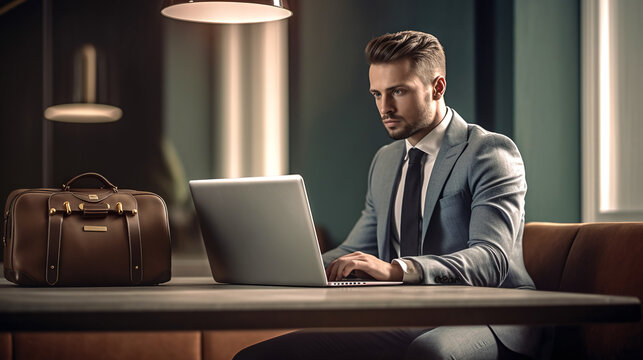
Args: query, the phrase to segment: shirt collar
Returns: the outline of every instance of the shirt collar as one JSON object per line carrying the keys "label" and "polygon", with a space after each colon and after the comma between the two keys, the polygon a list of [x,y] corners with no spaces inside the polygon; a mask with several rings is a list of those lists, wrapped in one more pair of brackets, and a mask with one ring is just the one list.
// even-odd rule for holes
{"label": "shirt collar", "polygon": [[[415,145],[415,149],[416,148],[430,155],[437,156],[437,152],[438,153],[447,128],[453,116],[453,111],[448,107],[446,107],[447,111],[444,117],[440,123],[430,132]],[[408,152],[413,146],[409,142],[407,138],[405,141],[406,148],[406,152],[404,160],[408,160]]]}

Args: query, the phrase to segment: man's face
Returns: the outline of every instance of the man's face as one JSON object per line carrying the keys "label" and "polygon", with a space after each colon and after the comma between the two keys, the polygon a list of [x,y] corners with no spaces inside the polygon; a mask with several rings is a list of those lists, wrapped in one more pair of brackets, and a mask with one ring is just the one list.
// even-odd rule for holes
{"label": "man's face", "polygon": [[417,74],[413,71],[410,59],[407,58],[388,63],[372,64],[369,69],[370,91],[373,95],[384,125],[390,137],[397,140],[409,138],[410,143],[414,145],[433,129],[441,119],[436,119],[436,105],[433,99],[433,88],[432,84],[425,85]]}

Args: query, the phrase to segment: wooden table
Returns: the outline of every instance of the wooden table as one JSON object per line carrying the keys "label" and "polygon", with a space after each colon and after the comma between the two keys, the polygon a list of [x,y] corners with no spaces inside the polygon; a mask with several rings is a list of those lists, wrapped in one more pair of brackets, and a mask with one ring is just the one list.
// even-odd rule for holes
{"label": "wooden table", "polygon": [[176,278],[166,284],[150,287],[74,288],[29,288],[12,285],[5,280],[0,281],[0,331],[77,330],[191,330],[344,327],[424,327],[444,325],[507,324],[572,324],[596,322],[632,322],[640,320],[641,306],[639,299],[631,297],[459,286],[388,286],[341,288],[318,288],[250,286],[215,284],[211,278],[197,277],[193,278]]}

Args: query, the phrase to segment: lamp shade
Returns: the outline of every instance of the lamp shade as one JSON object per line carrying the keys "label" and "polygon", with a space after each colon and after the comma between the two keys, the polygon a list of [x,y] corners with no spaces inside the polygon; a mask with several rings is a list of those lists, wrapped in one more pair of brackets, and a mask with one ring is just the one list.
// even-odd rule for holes
{"label": "lamp shade", "polygon": [[44,115],[46,119],[54,121],[78,123],[100,123],[118,121],[122,116],[122,110],[118,107],[109,105],[96,103],[97,93],[97,55],[95,47],[91,44],[86,44],[81,47],[76,55],[74,63],[74,67],[76,75],[75,80],[74,89],[77,95],[72,103],[53,105],[44,110]]}
{"label": "lamp shade", "polygon": [[206,23],[231,24],[256,23],[275,21],[290,17],[293,13],[288,8],[286,1],[282,0],[251,0],[237,1],[231,0],[223,1],[209,0],[205,1],[197,0],[164,0],[161,12],[164,16],[175,19],[184,21]]}
{"label": "lamp shade", "polygon": [[115,106],[91,103],[71,103],[69,104],[62,104],[49,107],[45,110],[44,115],[48,120],[75,123],[101,123],[117,121],[122,117],[122,110]]}

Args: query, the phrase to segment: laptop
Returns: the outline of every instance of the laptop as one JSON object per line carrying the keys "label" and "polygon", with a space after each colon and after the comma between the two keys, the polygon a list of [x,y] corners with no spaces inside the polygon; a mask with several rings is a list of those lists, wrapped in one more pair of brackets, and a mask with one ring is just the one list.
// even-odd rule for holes
{"label": "laptop", "polygon": [[369,285],[398,285],[402,282],[358,280],[327,281],[303,179],[300,175],[286,175],[284,176],[223,179],[193,180],[189,182],[212,274],[216,282],[236,284],[305,286],[313,287]]}

